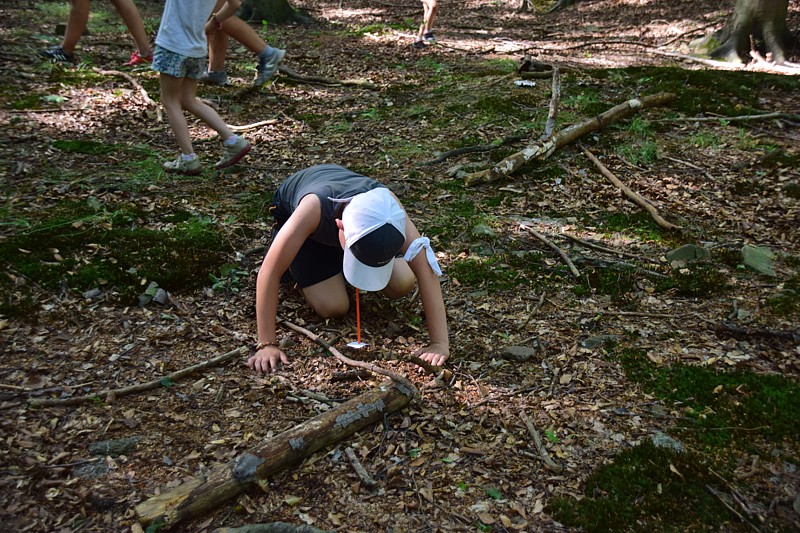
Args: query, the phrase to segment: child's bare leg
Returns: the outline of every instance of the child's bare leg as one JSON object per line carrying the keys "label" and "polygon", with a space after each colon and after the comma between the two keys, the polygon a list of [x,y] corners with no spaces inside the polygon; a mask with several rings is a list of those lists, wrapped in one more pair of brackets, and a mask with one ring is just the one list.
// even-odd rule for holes
{"label": "child's bare leg", "polygon": [[222,23],[222,27],[225,33],[226,33],[244,46],[254,54],[258,55],[265,51],[267,44],[249,24],[236,16],[227,19]]}
{"label": "child's bare leg", "polygon": [[171,128],[175,136],[181,151],[184,155],[189,155],[194,153],[187,122],[183,112],[182,99],[183,86],[186,82],[191,81],[184,78],[180,78],[160,73],[161,101],[166,111]]}
{"label": "child's bare leg", "polygon": [[217,31],[209,42],[209,57],[208,72],[222,72],[226,70],[225,63],[228,47],[228,34],[224,31]]}
{"label": "child's bare leg", "polygon": [[300,290],[306,300],[320,317],[325,318],[330,318],[343,316],[349,311],[349,298],[344,280],[344,276],[341,273],[328,279]]}
{"label": "child's bare leg", "polygon": [[79,40],[87,28],[89,16],[89,0],[71,0],[66,30],[61,47],[66,54],[72,55]]}
{"label": "child's bare leg", "polygon": [[152,52],[148,38],[139,12],[132,0],[110,0],[120,15],[132,36],[138,51],[141,56],[146,57],[150,56]]}
{"label": "child's bare leg", "polygon": [[414,288],[416,284],[416,277],[408,264],[403,258],[395,258],[394,265],[389,283],[382,291],[385,296],[390,299],[395,299],[400,298],[410,293]]}
{"label": "child's bare leg", "polygon": [[234,135],[233,133],[214,109],[196,98],[196,91],[199,80],[185,78],[181,87],[181,95],[180,99],[183,109],[191,113],[217,132],[224,141]]}

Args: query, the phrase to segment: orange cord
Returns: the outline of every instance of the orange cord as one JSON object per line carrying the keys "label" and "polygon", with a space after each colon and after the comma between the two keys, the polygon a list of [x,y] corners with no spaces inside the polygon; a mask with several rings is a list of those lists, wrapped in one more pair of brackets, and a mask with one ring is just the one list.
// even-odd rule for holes
{"label": "orange cord", "polygon": [[361,342],[360,327],[360,314],[359,295],[359,291],[357,287],[355,290],[356,316],[357,334],[357,341],[360,345]]}

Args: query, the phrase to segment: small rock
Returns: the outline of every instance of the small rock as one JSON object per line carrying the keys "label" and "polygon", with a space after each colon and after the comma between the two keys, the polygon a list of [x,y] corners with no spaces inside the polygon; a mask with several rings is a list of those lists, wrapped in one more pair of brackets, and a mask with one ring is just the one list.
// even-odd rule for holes
{"label": "small rock", "polygon": [[160,288],[158,288],[152,300],[162,305],[167,305],[170,300],[170,296],[168,292]]}
{"label": "small rock", "polygon": [[622,337],[618,335],[609,334],[604,335],[598,335],[586,338],[580,343],[582,348],[590,349],[610,343],[615,342]]}
{"label": "small rock", "polygon": [[686,263],[701,260],[708,258],[709,254],[708,250],[702,247],[692,244],[687,244],[672,250],[666,253],[666,258],[671,262]]}
{"label": "small rock", "polygon": [[496,237],[496,231],[488,225],[484,224],[478,224],[473,228],[472,233],[474,236],[481,237]]}
{"label": "small rock", "polygon": [[747,245],[744,245],[741,250],[743,257],[743,263],[754,270],[763,274],[770,276],[776,276],[773,266],[774,255],[770,248]]}
{"label": "small rock", "polygon": [[80,478],[87,479],[96,479],[102,477],[108,473],[110,469],[109,465],[104,460],[99,462],[96,462],[80,465],[73,469],[73,475]]}
{"label": "small rock", "polygon": [[91,455],[96,455],[116,457],[127,454],[139,441],[141,437],[129,437],[131,438],[126,438],[102,441],[90,444],[88,450]]}
{"label": "small rock", "polygon": [[657,430],[652,436],[652,443],[658,448],[669,449],[676,452],[681,453],[685,451],[685,447],[682,443],[667,435]]}
{"label": "small rock", "polygon": [[507,346],[500,349],[499,356],[505,360],[517,362],[525,362],[535,355],[537,348],[525,346]]}
{"label": "small rock", "polygon": [[93,299],[98,297],[102,294],[102,290],[98,288],[95,288],[85,292],[82,294],[83,298],[88,299]]}
{"label": "small rock", "polygon": [[152,301],[156,295],[159,289],[158,284],[153,280],[148,286],[144,293],[139,295],[139,301],[141,306],[144,307]]}

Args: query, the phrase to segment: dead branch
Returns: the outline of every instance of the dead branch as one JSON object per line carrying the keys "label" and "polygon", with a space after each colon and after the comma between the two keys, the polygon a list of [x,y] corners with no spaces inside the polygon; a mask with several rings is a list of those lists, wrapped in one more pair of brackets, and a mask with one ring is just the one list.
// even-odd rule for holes
{"label": "dead branch", "polygon": [[702,168],[691,163],[687,161],[682,160],[668,156],[661,156],[665,159],[673,162],[680,163],[684,165],[699,171],[703,173],[706,178],[710,181],[714,180],[713,176],[708,172]]}
{"label": "dead branch", "polygon": [[100,398],[104,398],[109,401],[117,397],[162,387],[166,383],[177,381],[196,372],[219,365],[249,352],[247,347],[241,347],[198,364],[173,372],[157,380],[133,385],[116,389],[107,389],[88,395],[57,399],[34,399],[29,402],[30,407],[45,407],[77,405]]}
{"label": "dead branch", "polygon": [[267,523],[250,524],[238,527],[224,527],[213,530],[213,533],[326,533],[325,531],[307,524],[296,525],[283,522],[271,522]]}
{"label": "dead branch", "polygon": [[242,132],[247,131],[268,125],[272,125],[278,123],[278,121],[274,119],[269,119],[245,125],[240,126],[228,125],[228,127],[231,131],[238,132]]}
{"label": "dead branch", "polygon": [[415,387],[406,377],[368,362],[354,360],[347,357],[326,342],[319,336],[308,330],[285,320],[279,320],[284,324],[291,329],[305,335],[323,347],[346,365],[363,369],[386,376],[392,379],[412,391],[415,396],[419,394]]}
{"label": "dead branch", "polygon": [[378,484],[370,475],[363,466],[356,455],[352,447],[347,447],[345,450],[345,454],[354,470],[363,484],[368,488],[372,488]]}
{"label": "dead branch", "polygon": [[358,431],[383,420],[385,416],[404,408],[415,396],[415,391],[407,388],[398,382],[386,381],[379,386],[298,425],[241,453],[234,459],[168,491],[152,497],[135,507],[136,516],[141,524],[146,526],[158,520],[164,523],[164,528],[168,529],[209,512],[237,496],[255,483],[264,481],[270,476],[300,462],[314,453],[346,438]]}
{"label": "dead branch", "polygon": [[706,486],[707,491],[718,499],[727,509],[738,517],[741,521],[749,526],[756,532],[760,532],[761,530],[753,524],[734,508],[722,497],[721,493],[709,485]]}
{"label": "dead branch", "polygon": [[621,181],[586,148],[581,146],[583,152],[595,165],[605,177],[606,177],[630,199],[635,203],[647,211],[659,226],[668,230],[679,230],[682,228],[667,221],[659,214],[657,209],[638,194],[629,188]]}
{"label": "dead branch", "polygon": [[356,86],[372,90],[379,90],[379,87],[371,82],[363,79],[343,80],[319,76],[304,76],[289,68],[281,64],[278,69],[281,74],[283,74],[292,80],[305,83],[316,83],[328,85]]}
{"label": "dead branch", "polygon": [[776,118],[796,121],[800,119],[800,115],[781,112],[771,112],[769,113],[731,117],[727,116],[698,117],[692,117],[665,119],[657,119],[652,122],[739,122],[750,121],[767,120]]}
{"label": "dead branch", "polygon": [[652,263],[660,264],[658,261],[650,259],[646,257],[621,250],[617,250],[598,245],[590,241],[565,233],[560,235],[561,236],[586,247],[611,254],[640,260]]}
{"label": "dead branch", "polygon": [[546,122],[544,134],[539,138],[540,142],[546,141],[548,139],[552,136],[558,113],[558,107],[560,99],[560,71],[558,67],[554,67],[552,74],[552,87],[548,118]]}
{"label": "dead branch", "polygon": [[524,224],[520,224],[520,227],[529,231],[538,239],[552,249],[558,253],[562,260],[569,268],[573,276],[578,279],[582,276],[571,260],[562,249],[553,243],[543,235],[538,232],[531,227]]}
{"label": "dead branch", "polygon": [[122,77],[129,81],[139,92],[147,104],[152,106],[156,109],[157,117],[157,122],[162,122],[163,118],[161,108],[155,101],[150,98],[148,92],[144,89],[142,85],[129,74],[125,72],[114,70],[106,70],[95,68],[91,69],[101,75],[110,75]]}
{"label": "dead branch", "polygon": [[449,158],[469,153],[488,152],[511,143],[522,140],[528,137],[527,133],[508,136],[496,142],[485,144],[466,147],[450,150],[441,154],[435,159],[417,164],[418,167],[425,166],[429,166],[440,163]]}
{"label": "dead branch", "polygon": [[552,136],[546,141],[528,146],[523,150],[508,157],[486,170],[465,175],[465,186],[471,186],[496,181],[512,174],[525,164],[534,159],[544,160],[556,150],[592,132],[596,131],[633,114],[639,110],[667,104],[675,98],[675,94],[667,93],[660,93],[638,99],[632,99],[616,106],[595,117],[573,125],[561,130]]}
{"label": "dead branch", "polygon": [[542,442],[539,434],[532,422],[527,416],[524,410],[520,412],[520,416],[527,428],[534,441],[534,447],[541,457],[546,466],[557,473],[563,469],[552,460]]}

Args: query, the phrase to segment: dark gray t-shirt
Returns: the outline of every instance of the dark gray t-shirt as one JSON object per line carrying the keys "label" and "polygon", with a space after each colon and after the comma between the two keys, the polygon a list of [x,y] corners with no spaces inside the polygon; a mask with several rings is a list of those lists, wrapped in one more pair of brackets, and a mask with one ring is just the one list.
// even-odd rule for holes
{"label": "dark gray t-shirt", "polygon": [[274,195],[273,204],[277,207],[273,212],[279,226],[285,222],[297,207],[304,196],[314,194],[320,199],[321,217],[319,226],[309,238],[325,245],[340,247],[338,232],[335,219],[340,217],[340,209],[343,204],[332,202],[329,198],[345,199],[385,185],[338,165],[324,164],[310,167],[293,174],[281,184]]}

